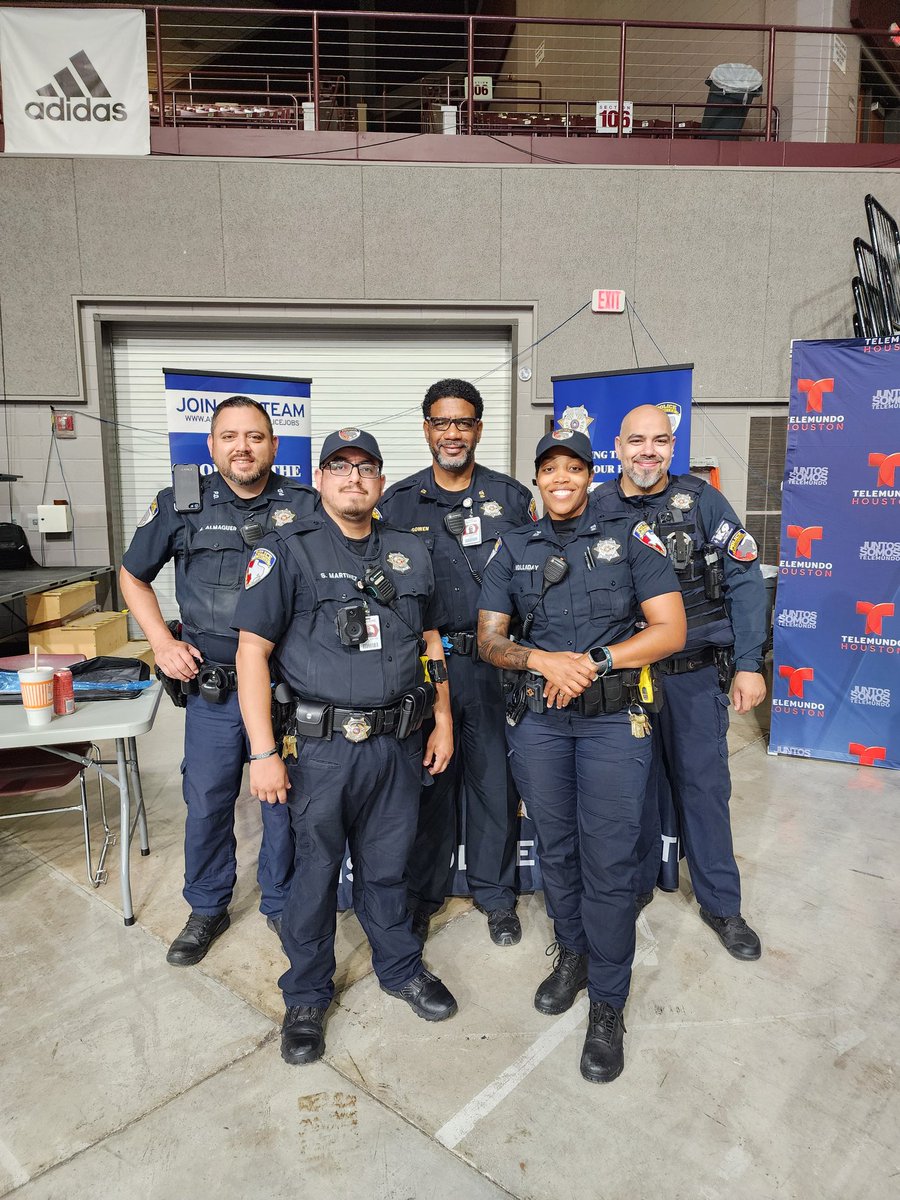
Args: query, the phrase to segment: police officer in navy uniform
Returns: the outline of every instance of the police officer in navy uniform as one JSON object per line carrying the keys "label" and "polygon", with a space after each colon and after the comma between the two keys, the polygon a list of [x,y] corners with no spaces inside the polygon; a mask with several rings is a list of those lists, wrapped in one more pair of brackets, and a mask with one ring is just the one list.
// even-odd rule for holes
{"label": "police officer in navy uniform", "polygon": [[430,920],[450,891],[461,822],[458,814],[461,778],[466,782],[465,844],[467,885],[477,907],[486,914],[492,942],[505,947],[519,942],[522,930],[515,910],[517,798],[507,772],[504,703],[497,671],[478,659],[476,639],[477,607],[481,575],[496,537],[535,516],[534,500],[529,490],[513,478],[476,464],[475,452],[482,435],[483,398],[468,381],[447,378],[430,386],[423,401],[424,434],[433,459],[432,465],[387,489],[378,511],[392,524],[419,534],[428,548],[448,620],[441,630],[447,656],[457,761],[422,794],[418,830],[409,865],[409,895],[416,933],[425,941]]}
{"label": "police officer in navy uniform", "polygon": [[[599,1083],[613,1081],[623,1070],[623,1009],[628,995],[635,944],[634,909],[641,817],[651,758],[650,720],[640,700],[640,668],[681,648],[685,637],[685,614],[675,576],[661,543],[645,523],[622,515],[602,516],[587,506],[592,474],[591,441],[582,433],[559,429],[541,439],[536,450],[536,480],[546,512],[536,526],[526,526],[500,537],[485,572],[479,607],[478,639],[481,656],[498,667],[525,673],[511,686],[508,735],[513,773],[536,827],[547,911],[554,924],[556,957],[551,974],[539,985],[533,1002],[539,1012],[553,1016],[569,1009],[583,986],[589,988],[590,1016],[580,1067],[584,1079]],[[513,617],[522,623],[515,642],[509,638]]]}
{"label": "police officer in navy uniform", "polygon": [[[217,471],[201,480],[199,511],[176,511],[173,488],[160,492],[143,517],[124,556],[119,578],[123,597],[154,651],[156,662],[186,710],[182,792],[186,804],[184,897],[192,911],[187,923],[169,949],[166,960],[177,967],[197,964],[230,923],[228,909],[236,878],[234,812],[248,750],[236,693],[235,662],[237,636],[230,624],[253,544],[274,528],[286,528],[317,505],[316,492],[271,471],[278,445],[267,411],[248,397],[234,396],[221,401],[214,415],[207,444]],[[262,804],[263,833],[258,862],[261,911],[277,934],[293,871],[294,846],[287,814]],[[178,641],[164,620],[151,584],[164,564],[174,558],[176,591],[183,627]]]}
{"label": "police officer in navy uniform", "polygon": [[[668,417],[660,408],[646,404],[626,414],[615,446],[623,469],[618,480],[606,482],[591,495],[595,513],[622,513],[648,521],[665,544],[682,589],[689,624],[685,649],[662,663],[666,701],[659,723],[663,797],[666,780],[671,791],[701,918],[715,931],[724,947],[738,960],[756,960],[762,952],[759,938],[742,917],[740,877],[733,851],[729,806],[731,790],[727,741],[730,676],[734,672],[731,696],[736,711],[744,714],[764,700],[763,649],[766,636],[766,600],[756,544],[720,491],[692,475],[669,475],[675,440]],[[638,908],[651,901],[660,866],[659,806],[650,798],[647,810],[647,852],[640,872]]]}
{"label": "police officer in navy uniform", "polygon": [[[418,1016],[433,1022],[453,1016],[457,1005],[446,987],[424,967],[408,910],[405,869],[415,833],[423,767],[433,776],[445,770],[453,751],[449,693],[438,625],[442,622],[430,557],[418,537],[371,518],[383,488],[382,457],[374,436],[352,427],[325,438],[316,477],[322,505],[315,515],[279,531],[255,550],[233,620],[240,631],[238,666],[241,706],[251,742],[251,789],[262,801],[288,807],[297,840],[297,869],[284,915],[282,942],[291,964],[279,981],[287,1007],[282,1029],[282,1058],[295,1065],[316,1061],[324,1052],[323,1018],[333,996],[334,948],[338,882],[347,839],[352,860],[354,909],[371,945],[374,969],[384,992],[406,1001]],[[288,765],[279,756],[271,718],[269,691],[270,657],[281,686],[289,688],[296,717],[296,743],[283,745]],[[427,696],[422,653],[435,680],[434,724],[423,753],[421,728]]]}

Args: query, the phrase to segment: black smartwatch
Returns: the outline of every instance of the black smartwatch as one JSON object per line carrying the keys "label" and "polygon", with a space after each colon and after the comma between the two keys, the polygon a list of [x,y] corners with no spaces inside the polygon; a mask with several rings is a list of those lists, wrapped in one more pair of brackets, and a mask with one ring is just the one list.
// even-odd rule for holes
{"label": "black smartwatch", "polygon": [[588,655],[592,661],[598,666],[598,677],[605,677],[613,668],[612,656],[609,650],[606,646],[599,646],[589,649]]}

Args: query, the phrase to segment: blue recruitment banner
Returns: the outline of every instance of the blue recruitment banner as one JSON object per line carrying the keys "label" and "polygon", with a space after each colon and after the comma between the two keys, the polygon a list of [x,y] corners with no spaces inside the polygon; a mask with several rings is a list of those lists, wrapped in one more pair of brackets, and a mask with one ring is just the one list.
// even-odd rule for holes
{"label": "blue recruitment banner", "polygon": [[594,482],[598,484],[619,473],[620,467],[615,451],[615,440],[625,415],[638,405],[649,404],[662,408],[668,415],[676,438],[671,473],[688,473],[690,465],[691,402],[693,363],[669,366],[551,377],[554,401],[554,418],[557,426],[585,433],[591,438],[594,458]]}
{"label": "blue recruitment banner", "polygon": [[311,453],[310,380],[256,375],[239,375],[209,371],[195,372],[163,368],[171,463],[198,463],[203,474],[210,474],[214,469],[208,450],[207,439],[213,414],[218,404],[229,396],[244,395],[258,402],[269,414],[279,443],[275,467],[278,473],[311,485]]}
{"label": "blue recruitment banner", "polygon": [[770,753],[900,768],[900,521],[900,337],[794,342],[774,638],[774,664]]}

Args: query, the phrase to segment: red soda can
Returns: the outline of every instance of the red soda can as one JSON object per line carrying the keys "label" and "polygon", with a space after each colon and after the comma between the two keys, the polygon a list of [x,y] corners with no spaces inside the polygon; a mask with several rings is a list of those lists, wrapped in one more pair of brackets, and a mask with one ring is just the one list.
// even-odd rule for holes
{"label": "red soda can", "polygon": [[73,679],[72,672],[66,668],[54,670],[53,685],[54,714],[59,715],[65,715],[74,713],[75,709]]}

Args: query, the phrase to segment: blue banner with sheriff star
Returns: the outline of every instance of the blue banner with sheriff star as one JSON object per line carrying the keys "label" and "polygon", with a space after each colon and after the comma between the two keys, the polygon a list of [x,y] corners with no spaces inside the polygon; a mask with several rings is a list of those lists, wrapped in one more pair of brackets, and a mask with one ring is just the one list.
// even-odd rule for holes
{"label": "blue banner with sheriff star", "polygon": [[670,366],[552,377],[555,421],[557,426],[586,433],[591,438],[594,461],[594,483],[599,484],[619,473],[620,467],[615,451],[615,440],[625,415],[638,405],[649,404],[662,408],[668,415],[676,438],[671,473],[687,473],[690,466],[691,403],[693,363]]}
{"label": "blue banner with sheriff star", "polygon": [[239,375],[209,371],[191,372],[163,368],[171,463],[198,463],[203,474],[211,474],[214,468],[208,451],[207,440],[213,414],[218,404],[229,396],[244,395],[258,402],[270,416],[275,436],[279,438],[275,469],[281,474],[307,484],[312,483],[311,466],[310,380],[256,375]]}
{"label": "blue banner with sheriff star", "polygon": [[770,753],[897,768],[900,764],[900,494],[900,338],[794,342],[776,608]]}

